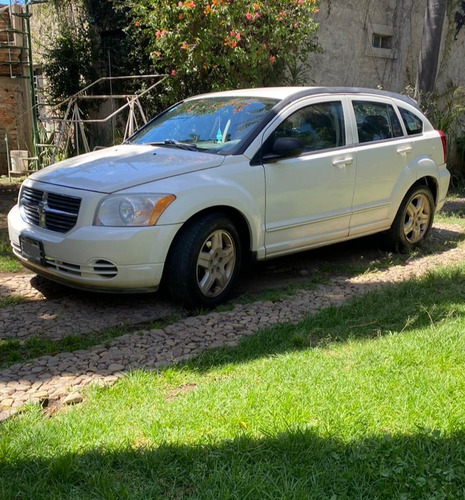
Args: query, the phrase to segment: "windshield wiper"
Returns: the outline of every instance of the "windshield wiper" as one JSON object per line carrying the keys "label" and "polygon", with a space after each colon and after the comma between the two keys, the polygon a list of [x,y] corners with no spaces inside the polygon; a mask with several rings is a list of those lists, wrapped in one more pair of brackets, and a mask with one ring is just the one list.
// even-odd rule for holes
{"label": "windshield wiper", "polygon": [[153,142],[146,143],[146,144],[156,146],[165,146],[174,147],[185,150],[194,151],[198,150],[198,149],[197,145],[191,143],[187,143],[181,142],[171,139],[166,139],[165,141]]}

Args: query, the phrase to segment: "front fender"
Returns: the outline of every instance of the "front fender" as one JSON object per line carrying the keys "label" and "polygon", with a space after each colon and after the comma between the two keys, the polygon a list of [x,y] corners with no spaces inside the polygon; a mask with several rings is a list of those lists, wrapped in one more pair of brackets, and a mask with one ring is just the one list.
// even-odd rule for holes
{"label": "front fender", "polygon": [[[242,157],[242,161],[235,161],[228,165],[202,171],[194,172],[153,183],[150,187],[151,192],[173,193],[177,199],[167,208],[158,221],[156,225],[163,225],[182,224],[199,213],[217,207],[226,207],[236,210],[244,219],[249,229],[251,244],[251,250],[258,253],[258,259],[264,250],[265,184],[263,166],[251,167]],[[144,189],[148,188],[147,184]]]}

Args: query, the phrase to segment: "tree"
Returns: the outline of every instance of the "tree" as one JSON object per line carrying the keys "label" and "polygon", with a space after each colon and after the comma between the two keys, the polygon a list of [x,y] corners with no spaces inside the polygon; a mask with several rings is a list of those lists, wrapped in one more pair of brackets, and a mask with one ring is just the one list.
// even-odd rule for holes
{"label": "tree", "polygon": [[142,47],[149,53],[154,67],[157,71],[171,76],[165,91],[166,104],[193,94],[210,91],[253,86],[268,86],[280,83],[299,84],[308,82],[304,71],[308,69],[308,57],[310,52],[318,50],[316,35],[317,26],[312,15],[318,11],[318,0],[188,0],[183,1],[161,0],[114,0],[115,4],[125,11],[131,23],[127,31],[135,46]]}
{"label": "tree", "polygon": [[439,61],[439,53],[443,27],[447,4],[447,0],[427,0],[424,24],[417,75],[416,90],[416,94],[418,98],[425,94],[433,92],[435,85]]}
{"label": "tree", "polygon": [[[74,94],[101,76],[121,76],[133,73],[135,68],[140,66],[139,61],[132,62],[128,55],[130,50],[125,32],[126,17],[115,9],[112,0],[52,0],[49,4],[44,4],[34,13],[40,15],[40,23],[36,26],[41,32],[39,49],[42,65],[48,81],[48,94],[55,101],[63,100]],[[150,60],[147,56],[146,68]]]}
{"label": "tree", "polygon": [[92,47],[88,33],[88,29],[81,25],[78,30],[69,22],[60,25],[60,32],[43,53],[43,68],[44,72],[47,76],[49,84],[49,93],[51,98],[57,101],[61,101],[78,92],[81,88],[95,79],[96,73],[93,63]]}

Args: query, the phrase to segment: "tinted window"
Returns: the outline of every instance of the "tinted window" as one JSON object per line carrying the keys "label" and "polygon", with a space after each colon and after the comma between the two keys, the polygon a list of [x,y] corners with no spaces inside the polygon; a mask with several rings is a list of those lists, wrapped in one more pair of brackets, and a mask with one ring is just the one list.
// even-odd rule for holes
{"label": "tinted window", "polygon": [[393,135],[395,137],[399,137],[404,135],[398,116],[395,111],[393,107],[389,105],[388,108],[389,118],[392,129]]}
{"label": "tinted window", "polygon": [[392,105],[375,102],[359,101],[354,101],[353,106],[356,118],[358,134],[360,143],[370,142],[402,136],[403,134],[402,127]]}
{"label": "tinted window", "polygon": [[341,102],[329,102],[312,105],[301,109],[290,116],[277,128],[274,134],[274,139],[281,137],[292,137],[300,140],[304,146],[304,150],[308,152],[344,146],[345,142],[344,122]]}
{"label": "tinted window", "polygon": [[423,132],[423,123],[421,119],[412,113],[408,111],[403,108],[399,108],[400,113],[402,117],[404,124],[407,130],[408,135],[412,135],[419,134]]}

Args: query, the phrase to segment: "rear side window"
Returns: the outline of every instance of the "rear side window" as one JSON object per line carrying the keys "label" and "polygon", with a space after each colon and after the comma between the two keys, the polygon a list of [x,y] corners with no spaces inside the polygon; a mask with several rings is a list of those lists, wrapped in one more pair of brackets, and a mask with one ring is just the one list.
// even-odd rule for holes
{"label": "rear side window", "polygon": [[423,131],[423,122],[419,117],[403,108],[399,107],[400,113],[408,134],[409,135],[421,134]]}
{"label": "rear side window", "polygon": [[361,143],[371,142],[403,136],[403,132],[400,122],[392,105],[377,102],[359,101],[354,101],[353,106],[356,118],[359,141]]}
{"label": "rear side window", "polygon": [[304,151],[309,152],[339,147],[345,145],[345,136],[343,112],[341,102],[337,101],[321,103],[308,106],[297,111],[290,116],[275,130],[274,135],[275,140],[280,137],[292,137],[301,141],[304,146]]}

